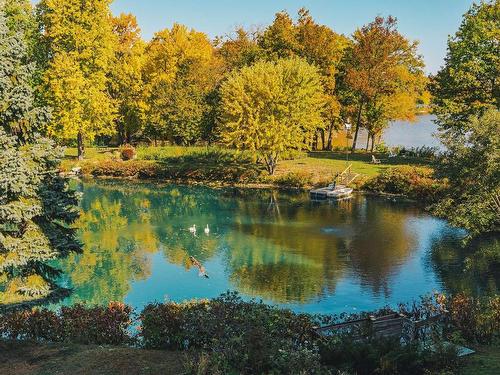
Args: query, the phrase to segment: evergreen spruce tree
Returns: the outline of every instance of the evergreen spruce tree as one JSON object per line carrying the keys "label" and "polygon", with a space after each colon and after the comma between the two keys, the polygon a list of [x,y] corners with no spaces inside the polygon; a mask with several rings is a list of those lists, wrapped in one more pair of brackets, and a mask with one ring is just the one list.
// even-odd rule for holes
{"label": "evergreen spruce tree", "polygon": [[35,129],[39,131],[48,116],[49,111],[45,108],[36,106],[35,91],[33,85],[35,70],[35,64],[31,61],[26,36],[20,28],[8,29],[9,20],[5,14],[6,3],[0,0],[0,124],[6,132],[17,136],[19,140],[26,141]]}
{"label": "evergreen spruce tree", "polygon": [[16,137],[7,134],[0,128],[0,303],[16,302],[29,299],[46,297],[58,290],[55,281],[60,272],[48,262],[66,256],[72,251],[79,252],[82,247],[76,238],[75,228],[70,226],[79,216],[77,193],[69,188],[67,179],[59,175],[58,166],[63,153],[62,148],[56,146],[52,140],[35,137],[35,144],[20,146]]}
{"label": "evergreen spruce tree", "polygon": [[47,110],[36,106],[33,85],[34,66],[29,61],[26,39],[22,31],[9,28],[5,11],[5,3],[0,1],[0,304],[22,301],[29,299],[46,297],[58,290],[55,280],[59,274],[58,270],[48,263],[52,260],[65,256],[72,251],[80,251],[81,247],[75,236],[75,229],[70,226],[78,216],[78,195],[68,187],[68,181],[59,175],[58,168],[62,155],[62,149],[56,146],[54,142],[34,135],[33,131],[40,125]]}

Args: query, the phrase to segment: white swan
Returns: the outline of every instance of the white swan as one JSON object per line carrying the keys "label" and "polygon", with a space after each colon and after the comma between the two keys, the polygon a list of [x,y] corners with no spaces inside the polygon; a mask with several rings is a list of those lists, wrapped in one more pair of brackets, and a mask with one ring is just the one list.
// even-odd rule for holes
{"label": "white swan", "polygon": [[204,229],[205,234],[208,235],[210,232],[210,230],[208,225],[208,223]]}
{"label": "white swan", "polygon": [[194,223],[193,226],[189,227],[189,231],[194,234],[196,234],[196,226]]}

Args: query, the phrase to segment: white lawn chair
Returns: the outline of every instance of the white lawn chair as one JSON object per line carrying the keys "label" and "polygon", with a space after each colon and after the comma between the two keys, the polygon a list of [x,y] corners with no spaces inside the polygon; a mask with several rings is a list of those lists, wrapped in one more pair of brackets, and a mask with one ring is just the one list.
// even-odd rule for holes
{"label": "white lawn chair", "polygon": [[372,153],[372,158],[371,163],[374,164],[380,164],[381,162],[381,160],[377,159]]}
{"label": "white lawn chair", "polygon": [[394,158],[398,156],[398,155],[391,150],[390,151],[388,157],[389,158]]}

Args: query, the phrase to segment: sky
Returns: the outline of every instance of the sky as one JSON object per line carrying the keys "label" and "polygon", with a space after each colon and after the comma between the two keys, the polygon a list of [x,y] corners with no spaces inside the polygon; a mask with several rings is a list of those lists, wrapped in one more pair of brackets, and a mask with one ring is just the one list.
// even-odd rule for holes
{"label": "sky", "polygon": [[301,7],[307,7],[316,22],[330,27],[336,32],[349,35],[357,28],[373,20],[377,15],[384,16],[391,15],[397,17],[399,31],[410,39],[420,41],[419,52],[424,58],[427,73],[435,73],[443,63],[448,35],[453,35],[459,27],[462,16],[472,4],[474,0],[287,0],[252,0],[242,1],[220,0],[114,0],[111,7],[114,14],[133,13],[137,18],[145,39],[149,41],[155,32],[165,28],[169,28],[176,22],[206,33],[211,37],[227,35],[240,26],[247,28],[264,27],[272,22],[276,12],[285,10],[294,16]]}

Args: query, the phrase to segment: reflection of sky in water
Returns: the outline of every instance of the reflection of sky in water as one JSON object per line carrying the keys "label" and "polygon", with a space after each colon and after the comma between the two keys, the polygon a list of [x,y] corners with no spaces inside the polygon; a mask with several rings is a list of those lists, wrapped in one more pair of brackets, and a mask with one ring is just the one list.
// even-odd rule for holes
{"label": "reflection of sky in water", "polygon": [[[85,245],[84,254],[69,259],[63,263],[65,278],[75,291],[65,303],[84,301],[92,303],[105,303],[110,300],[122,300],[138,308],[149,302],[171,300],[180,301],[195,298],[213,298],[228,290],[237,290],[246,298],[261,298],[265,301],[307,312],[333,312],[365,310],[412,300],[424,294],[443,289],[444,285],[438,269],[430,264],[430,251],[436,242],[445,244],[460,237],[459,231],[405,203],[395,203],[382,199],[357,196],[351,201],[340,204],[312,204],[305,195],[287,195],[258,191],[241,196],[226,190],[165,185],[100,182],[83,184],[84,194],[81,237]],[[199,277],[198,270],[188,262],[191,254],[205,266],[209,279]],[[199,229],[196,238],[186,229],[194,223]],[[207,223],[211,226],[209,237],[202,232]]]}

